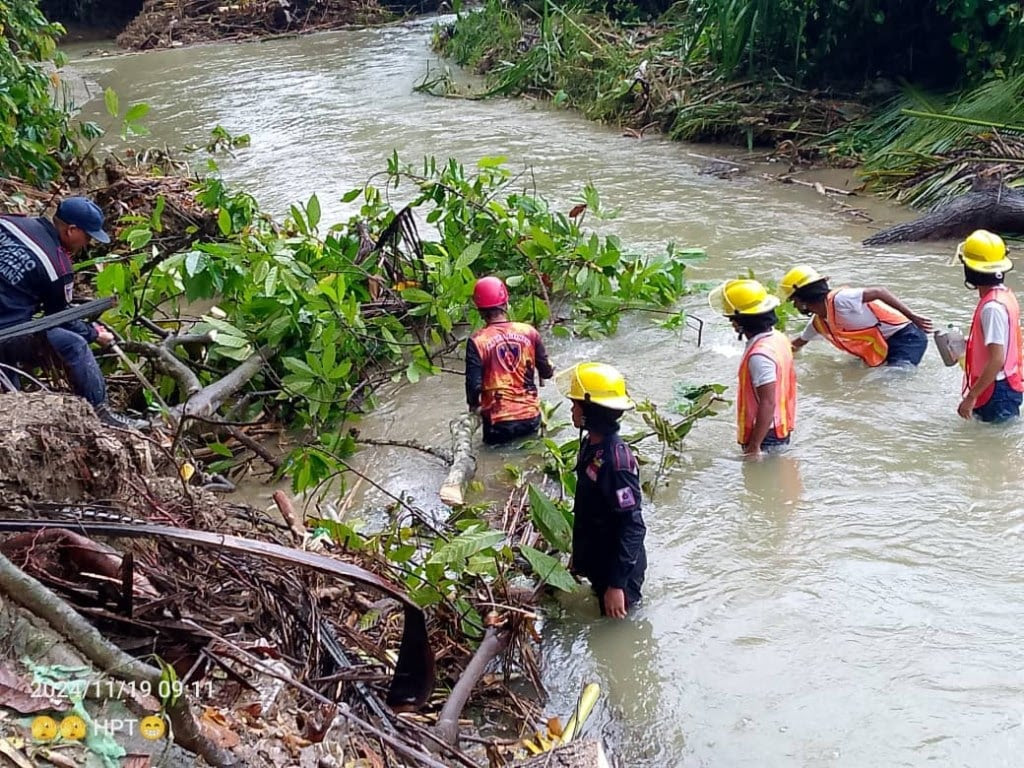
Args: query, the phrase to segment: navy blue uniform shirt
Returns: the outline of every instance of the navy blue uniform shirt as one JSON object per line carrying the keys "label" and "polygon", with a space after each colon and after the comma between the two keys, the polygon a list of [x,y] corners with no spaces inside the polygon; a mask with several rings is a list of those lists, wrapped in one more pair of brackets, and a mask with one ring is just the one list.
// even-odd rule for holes
{"label": "navy blue uniform shirt", "polygon": [[577,465],[577,485],[574,499],[573,562],[575,570],[587,577],[600,595],[608,587],[626,589],[628,582],[642,583],[646,564],[644,541],[646,530],[641,511],[641,493],[637,463],[630,448],[617,433],[611,433],[595,445],[586,440],[581,447]]}
{"label": "navy blue uniform shirt", "polygon": [[[65,309],[71,301],[74,275],[70,258],[66,250],[61,246],[56,228],[49,220],[42,218],[2,215],[0,219],[0,329],[28,321],[39,311],[49,314]],[[79,320],[62,326],[91,341],[95,340],[97,332],[91,324]]]}

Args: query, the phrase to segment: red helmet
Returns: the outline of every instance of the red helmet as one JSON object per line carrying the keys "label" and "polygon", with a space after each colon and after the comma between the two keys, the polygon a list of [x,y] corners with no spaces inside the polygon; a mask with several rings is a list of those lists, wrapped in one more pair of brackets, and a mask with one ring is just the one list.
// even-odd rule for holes
{"label": "red helmet", "polygon": [[509,296],[506,286],[501,279],[493,276],[487,276],[476,281],[473,292],[473,300],[476,307],[482,309],[501,307],[507,304]]}

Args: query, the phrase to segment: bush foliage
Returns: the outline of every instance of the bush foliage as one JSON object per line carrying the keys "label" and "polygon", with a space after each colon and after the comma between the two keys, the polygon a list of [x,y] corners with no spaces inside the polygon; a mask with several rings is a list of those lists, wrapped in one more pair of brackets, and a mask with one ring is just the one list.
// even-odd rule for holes
{"label": "bush foliage", "polygon": [[63,57],[57,51],[56,40],[64,31],[60,25],[47,22],[33,0],[10,0],[0,3],[0,148],[0,174],[19,176],[33,182],[44,182],[57,175],[62,159],[74,148],[68,137],[69,115],[54,103],[53,93],[56,80],[47,72],[47,64],[55,67],[63,65]]}

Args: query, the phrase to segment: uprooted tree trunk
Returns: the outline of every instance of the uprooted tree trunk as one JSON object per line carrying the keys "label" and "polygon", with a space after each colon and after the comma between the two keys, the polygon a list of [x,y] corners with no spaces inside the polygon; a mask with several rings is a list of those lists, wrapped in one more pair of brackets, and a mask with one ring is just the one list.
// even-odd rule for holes
{"label": "uprooted tree trunk", "polygon": [[962,238],[977,229],[986,229],[999,233],[1024,233],[1024,192],[1000,185],[984,189],[976,189],[942,205],[914,221],[902,223],[881,231],[864,240],[865,245],[882,245],[899,242]]}

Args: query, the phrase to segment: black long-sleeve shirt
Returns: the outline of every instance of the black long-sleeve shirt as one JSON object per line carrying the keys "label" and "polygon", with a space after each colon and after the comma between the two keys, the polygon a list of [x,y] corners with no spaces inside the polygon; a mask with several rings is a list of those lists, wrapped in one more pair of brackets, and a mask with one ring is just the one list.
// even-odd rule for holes
{"label": "black long-sleeve shirt", "polygon": [[583,442],[577,464],[577,485],[574,499],[573,560],[575,569],[587,577],[599,592],[608,587],[623,589],[632,575],[642,581],[643,574],[633,572],[646,566],[644,543],[646,529],[641,510],[642,501],[637,462],[630,448],[616,432],[608,435],[599,443]]}

